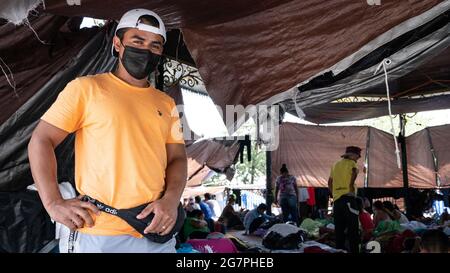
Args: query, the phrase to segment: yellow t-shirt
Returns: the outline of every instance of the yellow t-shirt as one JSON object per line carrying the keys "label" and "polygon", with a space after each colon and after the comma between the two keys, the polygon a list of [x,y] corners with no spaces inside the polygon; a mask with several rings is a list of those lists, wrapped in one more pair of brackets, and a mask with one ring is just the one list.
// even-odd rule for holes
{"label": "yellow t-shirt", "polygon": [[[172,98],[152,87],[144,88],[135,87],[121,80],[111,73],[105,73],[96,75],[77,78],[68,84],[48,111],[43,115],[42,120],[70,133],[75,132],[75,182],[77,190],[83,195],[88,195],[106,204],[119,209],[130,208],[159,199],[165,187],[165,171],[167,163],[166,144],[173,143],[183,144],[180,120]],[[115,216],[103,212],[98,216],[93,216],[96,224],[91,228],[83,228],[78,231],[90,234],[103,235],[119,235],[128,234],[137,237],[143,237],[124,221]]]}
{"label": "yellow t-shirt", "polygon": [[[352,175],[352,169],[357,167],[356,162],[352,160],[343,158],[339,161],[335,163],[331,170],[330,176],[333,180],[332,189],[332,193],[334,201],[338,200],[341,196],[350,192],[350,183]],[[356,182],[355,184],[355,194],[356,192]]]}

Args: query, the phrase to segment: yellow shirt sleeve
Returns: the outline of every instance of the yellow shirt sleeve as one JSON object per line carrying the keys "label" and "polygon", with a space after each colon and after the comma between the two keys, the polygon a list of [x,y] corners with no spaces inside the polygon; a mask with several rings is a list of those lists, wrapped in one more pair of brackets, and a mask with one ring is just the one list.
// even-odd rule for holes
{"label": "yellow shirt sleeve", "polygon": [[178,109],[177,111],[176,106],[173,100],[171,100],[171,116],[168,135],[166,140],[166,144],[184,144],[183,133],[181,122],[179,116]]}
{"label": "yellow shirt sleeve", "polygon": [[41,119],[69,133],[71,133],[81,128],[83,125],[85,110],[85,98],[83,94],[83,89],[78,80],[76,79],[67,84],[63,91],[59,94],[56,100],[43,116],[42,115]]}

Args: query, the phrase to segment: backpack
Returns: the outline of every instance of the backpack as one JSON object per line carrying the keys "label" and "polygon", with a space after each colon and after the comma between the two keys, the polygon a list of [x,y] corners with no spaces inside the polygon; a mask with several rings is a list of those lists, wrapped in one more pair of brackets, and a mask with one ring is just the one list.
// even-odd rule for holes
{"label": "backpack", "polygon": [[274,250],[277,249],[287,250],[292,249],[299,249],[299,244],[303,242],[306,235],[304,231],[295,226],[287,224],[276,224],[270,228],[267,233],[264,237],[262,243],[266,248]]}

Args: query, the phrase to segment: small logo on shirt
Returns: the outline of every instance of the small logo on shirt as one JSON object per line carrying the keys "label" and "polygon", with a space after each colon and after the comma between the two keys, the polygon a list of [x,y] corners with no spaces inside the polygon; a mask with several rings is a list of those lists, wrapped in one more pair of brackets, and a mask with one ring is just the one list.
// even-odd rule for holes
{"label": "small logo on shirt", "polygon": [[157,111],[160,117],[161,115],[162,117],[162,112],[159,110],[157,110]]}

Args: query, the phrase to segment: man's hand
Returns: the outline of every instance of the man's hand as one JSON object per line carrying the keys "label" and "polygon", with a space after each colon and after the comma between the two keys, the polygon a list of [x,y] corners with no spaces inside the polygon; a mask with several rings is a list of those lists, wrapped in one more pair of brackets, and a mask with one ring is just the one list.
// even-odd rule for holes
{"label": "man's hand", "polygon": [[47,211],[51,218],[56,221],[68,227],[72,231],[85,226],[90,227],[94,226],[94,221],[89,213],[89,210],[94,213],[98,215],[100,212],[96,206],[91,203],[82,201],[78,198],[74,198],[65,200],[63,199],[58,200],[51,203],[47,206]]}
{"label": "man's hand", "polygon": [[172,229],[176,223],[177,216],[178,210],[178,204],[177,200],[168,199],[163,197],[160,199],[155,201],[150,204],[138,215],[137,214],[137,219],[142,219],[146,217],[151,213],[154,212],[154,217],[151,223],[144,231],[145,234],[150,233],[157,233],[164,236],[168,234]]}

